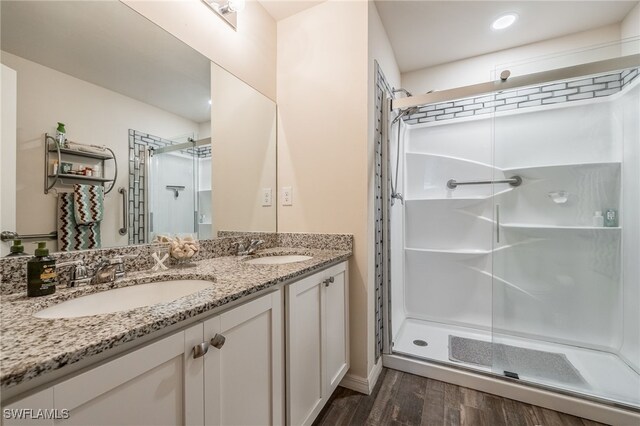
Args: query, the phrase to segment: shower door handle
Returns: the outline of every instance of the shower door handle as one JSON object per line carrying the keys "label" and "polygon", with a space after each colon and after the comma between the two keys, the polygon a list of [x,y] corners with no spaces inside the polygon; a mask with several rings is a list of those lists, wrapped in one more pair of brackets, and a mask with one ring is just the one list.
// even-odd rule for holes
{"label": "shower door handle", "polygon": [[499,204],[496,204],[495,208],[496,224],[496,242],[499,243],[500,243],[500,208]]}
{"label": "shower door handle", "polygon": [[120,188],[119,188],[118,192],[122,194],[122,199],[123,225],[124,226],[119,229],[119,234],[123,236],[127,234],[128,230],[128,214],[127,210],[128,200],[126,188],[122,187]]}

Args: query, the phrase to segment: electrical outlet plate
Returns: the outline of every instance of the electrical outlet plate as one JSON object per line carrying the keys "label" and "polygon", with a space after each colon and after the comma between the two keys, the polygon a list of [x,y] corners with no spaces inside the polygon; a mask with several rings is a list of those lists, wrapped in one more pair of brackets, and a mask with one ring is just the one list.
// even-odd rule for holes
{"label": "electrical outlet plate", "polygon": [[291,206],[292,204],[292,187],[288,186],[289,187],[282,187],[282,205],[285,206]]}
{"label": "electrical outlet plate", "polygon": [[263,207],[267,207],[272,206],[272,189],[270,188],[263,188],[262,193],[262,205]]}

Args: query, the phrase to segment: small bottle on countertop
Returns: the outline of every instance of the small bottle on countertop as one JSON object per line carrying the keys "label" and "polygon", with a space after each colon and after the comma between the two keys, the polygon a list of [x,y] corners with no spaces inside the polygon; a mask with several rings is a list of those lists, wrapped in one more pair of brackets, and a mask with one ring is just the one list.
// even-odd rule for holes
{"label": "small bottle on countertop", "polygon": [[595,214],[592,219],[592,223],[593,227],[603,227],[604,225],[604,218],[601,211],[596,211]]}
{"label": "small bottle on countertop", "polygon": [[56,267],[56,263],[55,258],[49,256],[49,251],[46,247],[46,242],[38,242],[38,247],[35,251],[35,256],[27,262],[27,296],[32,297],[48,295],[54,293],[57,280]]}
{"label": "small bottle on countertop", "polygon": [[604,222],[604,226],[607,227],[617,227],[618,225],[618,215],[616,210],[612,209],[608,209],[605,211]]}

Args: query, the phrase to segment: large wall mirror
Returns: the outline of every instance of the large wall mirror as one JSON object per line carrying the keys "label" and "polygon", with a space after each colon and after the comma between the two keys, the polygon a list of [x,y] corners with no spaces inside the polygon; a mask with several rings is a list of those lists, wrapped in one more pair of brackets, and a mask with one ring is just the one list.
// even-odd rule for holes
{"label": "large wall mirror", "polygon": [[201,239],[216,237],[218,231],[276,231],[276,108],[273,102],[121,2],[33,1],[1,1],[2,123],[1,190],[3,213],[14,203],[15,219],[9,213],[0,215],[0,229],[24,236],[26,252],[33,252],[31,242],[45,238],[51,251],[112,247],[151,242],[159,235],[194,235]]}

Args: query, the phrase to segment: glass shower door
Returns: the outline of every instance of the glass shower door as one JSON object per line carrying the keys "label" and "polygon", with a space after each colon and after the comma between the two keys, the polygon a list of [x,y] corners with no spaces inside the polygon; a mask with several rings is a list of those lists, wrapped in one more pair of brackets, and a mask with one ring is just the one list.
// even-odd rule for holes
{"label": "glass shower door", "polygon": [[[638,348],[640,314],[638,304],[640,297],[637,265],[639,232],[635,229],[627,231],[623,218],[640,217],[640,205],[637,194],[640,163],[638,121],[638,81],[624,78],[635,71],[625,70],[604,75],[584,76],[497,94],[505,108],[494,116],[494,179],[519,178],[523,182],[517,186],[494,184],[493,293],[492,369],[494,373],[530,383],[634,406],[640,405],[640,352]],[[635,302],[625,302],[631,295]]]}
{"label": "glass shower door", "polygon": [[174,236],[194,235],[196,228],[197,161],[193,141],[180,144],[172,145],[161,148],[155,149],[151,156],[149,185],[150,183],[150,242],[159,235]]}

